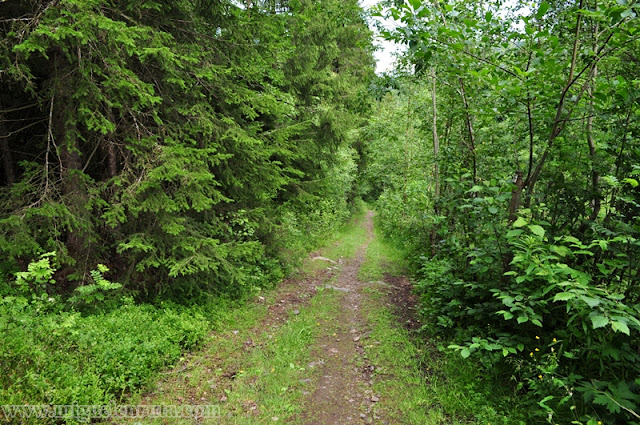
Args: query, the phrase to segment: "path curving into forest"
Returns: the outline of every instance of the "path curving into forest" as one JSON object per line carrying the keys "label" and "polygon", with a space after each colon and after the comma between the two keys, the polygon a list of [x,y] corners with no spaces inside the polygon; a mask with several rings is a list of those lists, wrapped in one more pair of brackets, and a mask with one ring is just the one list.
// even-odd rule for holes
{"label": "path curving into forest", "polygon": [[[135,401],[143,405],[216,405],[221,415],[214,418],[137,418],[128,424],[241,424],[280,423],[307,425],[382,424],[398,423],[396,415],[406,414],[394,406],[405,389],[416,384],[402,381],[406,378],[390,369],[391,363],[376,355],[376,350],[385,346],[385,338],[393,338],[398,331],[406,333],[418,323],[413,317],[415,301],[408,278],[386,272],[391,265],[371,256],[370,247],[378,243],[373,224],[374,211],[367,211],[353,220],[346,233],[328,248],[311,254],[302,275],[285,280],[271,293],[259,296],[245,307],[239,308],[200,350],[186,354],[182,362],[164,373],[148,392]],[[390,327],[380,333],[380,323],[374,315],[384,310],[390,312]],[[371,280],[362,270],[367,267],[376,267],[383,280]],[[392,392],[376,387],[384,381],[399,389],[393,399]]]}

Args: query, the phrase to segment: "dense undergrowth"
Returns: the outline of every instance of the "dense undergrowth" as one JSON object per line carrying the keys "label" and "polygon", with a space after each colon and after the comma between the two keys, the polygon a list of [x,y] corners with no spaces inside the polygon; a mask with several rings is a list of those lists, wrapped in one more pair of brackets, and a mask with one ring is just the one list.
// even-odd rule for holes
{"label": "dense undergrowth", "polygon": [[444,6],[413,0],[403,7],[379,8],[403,27],[387,36],[408,44],[406,73],[378,80],[378,108],[366,129],[369,197],[376,200],[384,234],[405,248],[416,277],[428,334],[442,337],[441,349],[461,357],[485,372],[486,379],[510,389],[504,397],[519,406],[525,423],[580,424],[635,424],[640,418],[640,360],[638,340],[640,329],[639,257],[640,253],[640,152],[633,140],[640,127],[640,95],[636,73],[628,66],[638,63],[637,6],[626,2],[537,3],[533,9],[501,9],[493,5],[450,1]]}

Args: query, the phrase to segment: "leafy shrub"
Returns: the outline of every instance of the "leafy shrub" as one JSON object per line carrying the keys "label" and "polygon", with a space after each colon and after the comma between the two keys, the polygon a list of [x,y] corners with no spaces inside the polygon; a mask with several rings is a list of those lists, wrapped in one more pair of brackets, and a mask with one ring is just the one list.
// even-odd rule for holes
{"label": "leafy shrub", "polygon": [[[529,392],[533,413],[549,420],[574,420],[584,424],[594,418],[604,419],[609,423],[629,423],[629,415],[638,410],[640,399],[640,381],[635,379],[640,371],[640,356],[637,349],[637,333],[640,329],[639,311],[636,305],[625,303],[625,294],[595,283],[591,275],[583,270],[598,251],[630,242],[624,237],[596,240],[586,245],[573,236],[547,237],[546,223],[530,224],[521,217],[506,234],[511,256],[510,269],[499,283],[490,279],[492,272],[455,267],[447,260],[425,260],[417,288],[422,295],[424,313],[438,329],[447,331],[458,342],[448,345],[466,358],[472,356],[498,374],[510,374],[517,384],[517,390]],[[600,268],[600,274],[610,269]]]}
{"label": "leafy shrub", "polygon": [[184,350],[192,348],[206,336],[212,324],[196,307],[189,308],[171,304],[157,307],[149,304],[133,305],[131,298],[120,299],[119,306],[101,310],[92,309],[93,314],[85,315],[66,307],[80,304],[86,306],[105,301],[104,292],[117,290],[120,286],[105,279],[102,274],[108,270],[100,265],[93,275],[94,282],[74,294],[66,305],[58,297],[48,296],[47,287],[56,284],[52,277],[55,271],[53,254],[47,254],[29,265],[27,271],[18,273],[15,280],[3,286],[4,296],[0,297],[0,331],[4,337],[0,348],[0,404],[18,405],[29,404],[107,404],[141,388],[161,369],[174,362]]}

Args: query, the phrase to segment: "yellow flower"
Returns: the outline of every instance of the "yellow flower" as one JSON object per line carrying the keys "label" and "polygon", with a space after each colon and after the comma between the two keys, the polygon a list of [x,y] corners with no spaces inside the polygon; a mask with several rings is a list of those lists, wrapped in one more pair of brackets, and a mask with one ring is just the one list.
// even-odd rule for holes
{"label": "yellow flower", "polygon": [[554,343],[558,341],[557,340],[556,338],[553,338],[553,341]]}
{"label": "yellow flower", "polygon": [[539,348],[535,348],[535,351],[538,352],[539,350]]}
{"label": "yellow flower", "polygon": [[538,340],[541,338],[538,336],[534,337]]}
{"label": "yellow flower", "polygon": [[600,421],[597,422],[598,425],[602,425],[602,422]]}
{"label": "yellow flower", "polygon": [[543,376],[542,375],[538,375],[539,380],[540,379],[543,379]]}
{"label": "yellow flower", "polygon": [[530,356],[533,356],[535,354],[532,352],[530,352]]}

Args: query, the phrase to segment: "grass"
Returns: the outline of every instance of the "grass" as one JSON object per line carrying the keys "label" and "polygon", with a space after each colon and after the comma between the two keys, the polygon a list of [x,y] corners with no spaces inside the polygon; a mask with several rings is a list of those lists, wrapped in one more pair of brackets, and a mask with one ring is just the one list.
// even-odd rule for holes
{"label": "grass", "polygon": [[[229,397],[229,402],[223,410],[233,415],[233,423],[242,424],[249,424],[279,421],[290,423],[295,416],[301,413],[301,405],[304,391],[309,391],[314,371],[308,366],[312,360],[311,349],[314,340],[322,333],[327,332],[336,303],[337,292],[331,291],[323,291],[313,298],[309,308],[303,309],[299,315],[293,316],[271,338],[263,339],[264,345],[252,352],[245,364],[251,365],[239,379]],[[255,406],[256,410],[250,411]]]}
{"label": "grass", "polygon": [[[369,244],[365,256],[365,261],[362,265],[358,275],[359,279],[363,281],[379,281],[383,280],[385,272],[396,276],[405,273],[405,262],[403,253],[397,248],[389,244],[380,237],[376,235]],[[377,222],[376,217],[374,217],[374,222]]]}
{"label": "grass", "polygon": [[[268,299],[263,303],[251,305],[244,309],[238,309],[218,333],[212,337],[206,349],[187,361],[185,365],[176,365],[177,373],[159,382],[156,388],[159,392],[152,400],[152,404],[202,404],[219,405],[222,417],[212,419],[210,423],[223,424],[251,424],[284,422],[291,423],[291,419],[301,412],[301,401],[304,391],[309,391],[314,371],[307,366],[312,361],[311,352],[312,343],[320,332],[326,332],[330,325],[338,294],[333,291],[319,290],[306,306],[300,307],[299,314],[290,313],[287,322],[276,328],[263,330],[259,324],[265,317],[266,305],[270,305],[276,300]],[[192,419],[164,419],[135,420],[143,424],[182,424],[193,423]]]}
{"label": "grass", "polygon": [[[365,217],[367,210],[365,204],[359,204],[357,209],[352,218],[343,226],[338,230],[333,241],[326,244],[319,253],[319,255],[335,261],[345,258],[353,257],[358,249],[366,238],[366,229],[358,225]],[[323,261],[314,261],[311,265],[311,271],[315,271],[327,267],[327,263]]]}
{"label": "grass", "polygon": [[[209,322],[197,312],[184,308],[180,310],[172,308],[160,309],[150,305],[124,305],[112,311],[84,317],[78,313],[58,313],[40,314],[34,309],[13,309],[10,323],[5,323],[2,330],[3,340],[0,350],[0,370],[6,371],[0,378],[0,405],[39,405],[98,404],[105,405],[124,397],[152,382],[157,372],[176,361],[185,349],[192,349],[207,336]],[[42,419],[16,419],[15,423],[43,423]],[[6,313],[0,316],[10,316]]]}
{"label": "grass", "polygon": [[[337,311],[343,294],[320,287],[317,291],[287,292],[286,286],[262,292],[256,302],[224,304],[216,311],[201,310],[197,315],[185,312],[149,311],[144,321],[137,321],[137,310],[128,315],[117,312],[111,316],[82,318],[82,328],[72,327],[69,335],[50,336],[51,346],[67,340],[67,345],[59,364],[64,366],[64,354],[77,356],[79,340],[90,350],[99,350],[126,374],[137,371],[140,387],[136,391],[150,391],[145,394],[127,392],[127,404],[218,405],[223,417],[199,422],[221,424],[300,423],[306,393],[313,392],[318,372],[309,366],[313,359],[317,338],[340,329]],[[358,277],[368,283],[362,302],[362,313],[369,324],[371,344],[365,346],[366,357],[375,366],[374,389],[381,401],[375,405],[379,415],[396,424],[518,424],[511,417],[518,417],[508,396],[501,395],[500,386],[486,379],[473,364],[456,355],[439,352],[434,342],[437,338],[411,333],[399,323],[383,281],[388,274],[399,275],[404,271],[403,253],[377,236],[370,242]],[[368,236],[366,228],[357,224],[365,218],[366,210],[363,206],[350,222],[339,231],[335,239],[315,254],[335,260],[354,256]],[[295,307],[285,303],[289,310],[274,316],[268,312],[281,298],[303,297]],[[193,424],[193,419],[162,418],[145,420],[135,419],[128,423],[160,424]],[[307,260],[300,269],[302,275],[312,275],[321,269],[334,266],[324,261]],[[107,362],[87,354],[84,369],[104,368]],[[101,328],[110,329],[108,341],[95,339]],[[116,347],[125,343],[126,351],[109,356],[111,344]],[[151,338],[136,340],[126,325]],[[119,362],[133,352],[133,368]],[[67,376],[76,376],[71,369]],[[184,347],[195,351],[183,352]],[[216,332],[210,332],[215,323]]]}
{"label": "grass", "polygon": [[411,334],[404,328],[398,326],[397,316],[383,303],[387,296],[375,288],[368,291],[370,297],[365,309],[367,319],[372,325],[371,339],[380,343],[365,347],[368,356],[376,367],[377,373],[374,388],[377,393],[385,394],[378,406],[393,423],[434,425],[439,424],[515,424],[520,422],[509,420],[509,413],[494,405],[489,387],[473,364],[453,354],[439,352],[437,348],[420,337]]}

